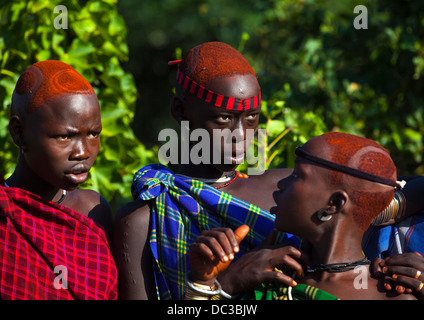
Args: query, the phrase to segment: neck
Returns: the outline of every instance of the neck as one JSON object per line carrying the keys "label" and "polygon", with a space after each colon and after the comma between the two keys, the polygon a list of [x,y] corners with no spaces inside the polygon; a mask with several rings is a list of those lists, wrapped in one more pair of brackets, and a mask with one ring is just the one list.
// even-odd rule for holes
{"label": "neck", "polygon": [[[361,242],[363,233],[351,223],[344,223],[343,226],[340,222],[338,226],[326,231],[319,237],[309,240],[311,257],[310,258],[310,265],[328,264],[337,263],[353,262],[364,258]],[[329,224],[332,221],[328,221]],[[337,223],[335,220],[333,223]]]}
{"label": "neck", "polygon": [[37,176],[21,157],[19,154],[17,165],[12,175],[6,180],[6,184],[11,187],[16,187],[28,191],[41,197],[46,200],[56,202],[60,200],[63,194],[63,190],[54,186]]}
{"label": "neck", "polygon": [[234,170],[222,171],[211,165],[199,165],[183,164],[179,167],[178,174],[179,174],[195,178],[210,179],[218,179],[227,176],[231,176],[236,168],[232,169]]}

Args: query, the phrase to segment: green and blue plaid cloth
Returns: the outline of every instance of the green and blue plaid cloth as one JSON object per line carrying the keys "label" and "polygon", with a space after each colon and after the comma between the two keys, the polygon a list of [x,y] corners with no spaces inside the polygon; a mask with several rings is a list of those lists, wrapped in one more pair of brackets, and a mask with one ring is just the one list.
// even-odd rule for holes
{"label": "green and blue plaid cloth", "polygon": [[[146,201],[151,201],[151,212],[150,246],[154,259],[154,273],[158,297],[160,299],[183,299],[185,288],[184,280],[185,274],[191,269],[187,253],[189,246],[202,231],[217,227],[228,227],[234,229],[244,224],[250,226],[250,231],[240,245],[240,251],[237,256],[242,255],[262,242],[274,227],[274,217],[268,212],[197,180],[188,180],[175,175],[168,167],[158,164],[154,164],[142,168],[135,174],[131,188],[134,199],[140,198]],[[298,247],[300,243],[299,239],[289,234],[280,233],[277,242],[286,242]]]}

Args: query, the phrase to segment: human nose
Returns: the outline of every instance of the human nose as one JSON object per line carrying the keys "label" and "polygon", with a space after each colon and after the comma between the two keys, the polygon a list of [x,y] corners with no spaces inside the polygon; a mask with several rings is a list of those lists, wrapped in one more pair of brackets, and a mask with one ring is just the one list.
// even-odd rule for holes
{"label": "human nose", "polygon": [[80,139],[75,142],[71,155],[71,160],[84,160],[89,158],[90,154],[87,142],[85,139]]}
{"label": "human nose", "polygon": [[241,141],[245,140],[246,136],[246,126],[242,118],[241,117],[236,121],[232,131],[233,133],[232,138],[233,136],[233,141]]}

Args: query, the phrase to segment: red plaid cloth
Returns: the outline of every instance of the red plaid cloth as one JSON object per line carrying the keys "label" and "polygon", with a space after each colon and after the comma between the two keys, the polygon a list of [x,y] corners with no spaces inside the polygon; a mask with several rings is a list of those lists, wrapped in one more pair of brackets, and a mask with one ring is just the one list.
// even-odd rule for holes
{"label": "red plaid cloth", "polygon": [[0,299],[102,299],[117,299],[117,270],[104,232],[90,219],[68,208],[46,201],[35,195],[20,189],[0,186]]}

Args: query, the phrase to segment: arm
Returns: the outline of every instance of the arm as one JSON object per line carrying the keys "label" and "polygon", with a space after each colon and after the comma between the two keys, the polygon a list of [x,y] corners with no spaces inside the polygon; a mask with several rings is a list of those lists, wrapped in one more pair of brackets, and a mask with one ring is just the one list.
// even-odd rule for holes
{"label": "arm", "polygon": [[138,200],[123,207],[118,212],[114,227],[114,254],[118,272],[118,295],[119,299],[132,300],[137,300],[156,299],[156,290],[153,273],[153,260],[150,249],[148,240],[149,236],[150,210],[149,206],[144,202]]}

